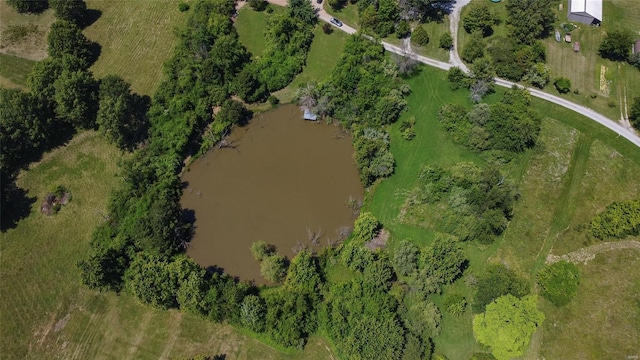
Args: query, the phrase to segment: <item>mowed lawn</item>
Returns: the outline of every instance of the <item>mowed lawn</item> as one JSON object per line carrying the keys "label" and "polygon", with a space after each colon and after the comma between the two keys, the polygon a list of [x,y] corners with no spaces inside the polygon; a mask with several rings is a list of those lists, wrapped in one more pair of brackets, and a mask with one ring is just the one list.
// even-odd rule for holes
{"label": "mowed lawn", "polygon": [[[17,185],[28,191],[28,196],[33,199],[30,216],[20,221],[16,227],[1,234],[0,291],[3,296],[0,306],[0,352],[2,359],[171,359],[192,357],[199,354],[210,356],[225,355],[227,360],[242,359],[329,359],[336,358],[322,338],[312,336],[304,351],[279,352],[229,325],[218,324],[174,310],[162,311],[141,305],[126,294],[102,293],[90,290],[81,285],[76,263],[87,256],[91,236],[95,227],[104,220],[108,195],[122,180],[117,175],[117,164],[122,155],[116,148],[107,144],[97,132],[84,132],[77,136],[67,145],[44,155],[43,159],[20,177]],[[47,217],[39,212],[39,206],[47,192],[57,185],[64,185],[72,192],[73,200],[55,216]]]}
{"label": "mowed lawn", "polygon": [[182,13],[178,10],[179,0],[128,1],[120,0],[87,0],[87,5],[89,9],[97,10],[101,12],[97,20],[83,31],[90,40],[98,42],[101,46],[101,53],[99,59],[90,69],[98,79],[111,74],[119,75],[132,84],[133,91],[141,94],[152,95],[163,77],[163,64],[171,55],[177,42],[174,30],[183,26],[188,12]]}
{"label": "mowed lawn", "polygon": [[[520,198],[516,204],[513,218],[504,234],[493,245],[464,244],[470,266],[467,273],[480,274],[488,263],[505,263],[533,283],[548,254],[561,255],[596,242],[588,236],[587,225],[592,217],[613,201],[640,197],[640,185],[636,182],[640,174],[640,152],[635,146],[594,122],[567,110],[535,98],[532,105],[545,116],[539,141],[541,145],[523,154],[501,169],[518,185]],[[392,177],[378,184],[370,198],[367,206],[391,232],[391,249],[401,240],[408,239],[421,244],[430,242],[434,234],[428,229],[400,223],[398,218],[408,191],[416,185],[418,173],[423,164],[450,165],[460,161],[484,162],[483,157],[451,142],[438,123],[437,112],[442,104],[452,102],[471,107],[467,91],[450,91],[445,72],[423,67],[420,74],[408,80],[413,92],[408,99],[409,108],[401,119],[416,116],[416,137],[411,141],[402,140],[396,123],[391,129],[391,150],[396,159],[396,171]],[[598,317],[613,313],[623,330],[637,325],[637,319],[623,317],[625,310],[612,307],[637,301],[633,292],[626,288],[610,299],[596,292],[596,286],[587,286],[578,295],[582,298],[568,307],[547,311],[552,305],[540,305],[548,313],[544,329],[536,334],[525,358],[534,359],[543,354],[547,358],[566,358],[572,349],[578,354],[581,336],[591,338],[592,348],[599,347],[602,354],[630,347],[636,339],[632,336],[623,336],[615,342],[608,341],[609,335],[598,338],[599,329],[590,324],[587,314]],[[435,338],[435,351],[455,360],[467,358],[475,351],[482,351],[474,340],[471,325],[471,313],[457,319],[445,313],[442,334]],[[548,331],[549,323],[571,321],[572,334],[561,338]],[[461,293],[469,298],[474,294],[463,279],[447,287],[447,292]],[[628,280],[613,278],[609,281],[631,282],[637,287],[640,282],[640,274],[631,272]],[[626,265],[640,267],[636,254],[625,261]],[[490,103],[498,101],[503,90],[498,88],[497,93],[485,99]],[[586,284],[602,281],[586,271]],[[598,295],[601,307],[594,307],[587,299]],[[441,304],[442,297],[434,297],[435,304]],[[602,259],[609,259],[609,254],[601,254]]]}
{"label": "mowed lawn", "polygon": [[27,89],[27,78],[36,62],[28,59],[19,57],[12,55],[0,54],[0,87]]}
{"label": "mowed lawn", "polygon": [[269,18],[285,11],[284,7],[273,5],[269,5],[274,11],[270,14],[265,11],[255,11],[248,6],[244,6],[240,11],[235,23],[235,25],[240,41],[254,57],[260,57],[266,48],[265,36],[264,36],[267,23]]}

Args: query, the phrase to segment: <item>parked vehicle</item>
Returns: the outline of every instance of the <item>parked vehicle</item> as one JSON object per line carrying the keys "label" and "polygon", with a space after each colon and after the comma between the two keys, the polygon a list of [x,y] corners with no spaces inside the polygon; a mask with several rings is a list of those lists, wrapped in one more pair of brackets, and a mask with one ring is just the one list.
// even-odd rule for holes
{"label": "parked vehicle", "polygon": [[339,20],[337,19],[332,17],[330,20],[330,22],[338,27],[340,27],[344,24]]}

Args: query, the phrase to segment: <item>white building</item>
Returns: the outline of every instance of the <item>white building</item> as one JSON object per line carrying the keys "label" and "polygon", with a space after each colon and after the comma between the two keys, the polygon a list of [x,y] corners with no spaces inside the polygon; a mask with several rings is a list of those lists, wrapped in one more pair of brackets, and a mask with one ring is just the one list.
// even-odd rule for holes
{"label": "white building", "polygon": [[599,25],[602,21],[602,0],[569,0],[568,20],[573,21],[594,25]]}

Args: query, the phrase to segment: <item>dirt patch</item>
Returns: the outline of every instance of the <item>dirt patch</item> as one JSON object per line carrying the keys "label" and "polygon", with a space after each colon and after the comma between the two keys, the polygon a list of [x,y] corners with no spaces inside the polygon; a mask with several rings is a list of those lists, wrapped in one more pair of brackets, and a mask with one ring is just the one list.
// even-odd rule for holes
{"label": "dirt patch", "polygon": [[382,249],[385,247],[387,242],[390,235],[389,231],[385,229],[382,229],[376,237],[375,237],[370,241],[365,244],[365,247],[371,250],[375,250]]}
{"label": "dirt patch", "polygon": [[71,315],[72,314],[68,313],[61,319],[56,323],[53,329],[54,332],[56,333],[62,330],[66,325],[70,319]]}
{"label": "dirt patch", "polygon": [[628,240],[630,241],[609,242],[586,247],[570,253],[559,256],[551,254],[551,253],[547,256],[546,263],[551,264],[560,261],[566,261],[574,263],[582,263],[586,265],[589,261],[594,259],[597,254],[620,249],[631,249],[640,250],[640,242],[638,241]]}

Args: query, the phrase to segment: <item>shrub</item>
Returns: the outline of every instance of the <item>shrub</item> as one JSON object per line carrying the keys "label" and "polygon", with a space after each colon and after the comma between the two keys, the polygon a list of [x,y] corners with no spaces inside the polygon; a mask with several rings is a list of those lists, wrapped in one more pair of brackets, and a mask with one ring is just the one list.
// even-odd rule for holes
{"label": "shrub", "polygon": [[420,250],[415,244],[407,240],[403,240],[395,250],[393,260],[394,266],[398,273],[405,276],[410,274],[414,272],[417,268],[418,264],[418,257]]}
{"label": "shrub", "polygon": [[276,283],[281,281],[285,279],[287,267],[286,260],[284,256],[280,254],[273,254],[263,259],[261,263],[261,276],[268,281]]}
{"label": "shrub", "polygon": [[556,88],[561,94],[565,94],[569,92],[571,87],[571,83],[569,79],[563,77],[555,78],[554,85]]}
{"label": "shrub", "polygon": [[330,35],[333,31],[333,28],[330,23],[325,23],[322,27],[323,32],[328,35],[329,33]]}
{"label": "shrub", "polygon": [[424,46],[428,44],[430,40],[427,31],[421,26],[417,26],[413,31],[411,37],[412,41],[421,46]]}
{"label": "shrub", "polygon": [[543,297],[557,306],[562,306],[568,303],[576,295],[580,279],[580,272],[578,267],[574,264],[565,261],[561,261],[547,266],[539,272],[537,280],[541,290],[540,292]]}
{"label": "shrub", "polygon": [[521,297],[529,294],[529,284],[525,279],[521,278],[512,270],[501,265],[492,265],[479,277],[476,292],[474,296],[473,307],[474,312],[484,312],[486,305],[490,303],[499,297],[505,295],[510,294],[517,297]]}
{"label": "shrub", "polygon": [[253,10],[258,11],[262,11],[266,9],[268,4],[266,1],[262,0],[248,0],[248,4]]}
{"label": "shrub", "polygon": [[485,44],[483,40],[481,32],[474,32],[467,43],[466,43],[461,55],[462,59],[467,62],[471,64],[475,60],[484,56],[485,52]]}
{"label": "shrub", "polygon": [[444,303],[443,304],[446,312],[450,313],[452,315],[457,317],[463,315],[466,309],[467,305],[466,299],[463,295],[457,294],[447,294],[444,299]]}
{"label": "shrub", "polygon": [[634,97],[630,112],[629,119],[633,127],[639,130],[640,130],[640,97]]}
{"label": "shrub", "polygon": [[458,67],[453,67],[448,71],[447,78],[450,84],[450,89],[455,90],[462,88],[467,88],[469,84],[469,79],[467,75]]}
{"label": "shrub", "polygon": [[381,225],[375,216],[369,212],[362,212],[356,220],[354,224],[354,229],[353,233],[356,238],[361,240],[368,241],[374,238],[377,234],[380,229]]}
{"label": "shrub", "polygon": [[273,246],[268,244],[264,241],[261,240],[253,243],[250,249],[253,256],[257,261],[262,261],[273,254],[275,250]]}
{"label": "shrub", "polygon": [[359,241],[351,241],[344,246],[341,251],[341,257],[342,263],[350,269],[354,271],[362,271],[370,265],[375,260],[375,256],[371,251],[364,247],[363,243]]}
{"label": "shrub", "polygon": [[180,4],[179,2],[178,8],[180,12],[184,12],[189,10],[190,8],[190,7],[187,3],[181,2]]}
{"label": "shrub", "polygon": [[265,325],[266,307],[262,299],[255,295],[248,295],[243,300],[240,311],[240,320],[243,325],[256,332],[263,332]]}
{"label": "shrub", "polygon": [[442,34],[439,40],[439,47],[446,50],[451,50],[453,47],[453,39],[450,32],[444,32],[446,33]]}
{"label": "shrub", "polygon": [[632,200],[623,202],[615,202],[608,206],[605,210],[594,217],[591,222],[591,234],[597,238],[602,239],[612,237],[619,238],[623,238],[629,235],[636,235],[640,234],[640,200]]}
{"label": "shrub", "polygon": [[275,96],[274,95],[270,95],[268,98],[268,101],[270,104],[275,106],[275,105],[279,104],[280,100]]}
{"label": "shrub", "polygon": [[546,64],[542,63],[537,63],[531,67],[529,71],[526,76],[526,78],[532,85],[541,89],[550,81],[550,70]]}
{"label": "shrub", "polygon": [[411,33],[411,28],[408,22],[404,20],[402,20],[397,24],[396,29],[396,34],[397,38],[401,39],[406,37],[407,36]]}

